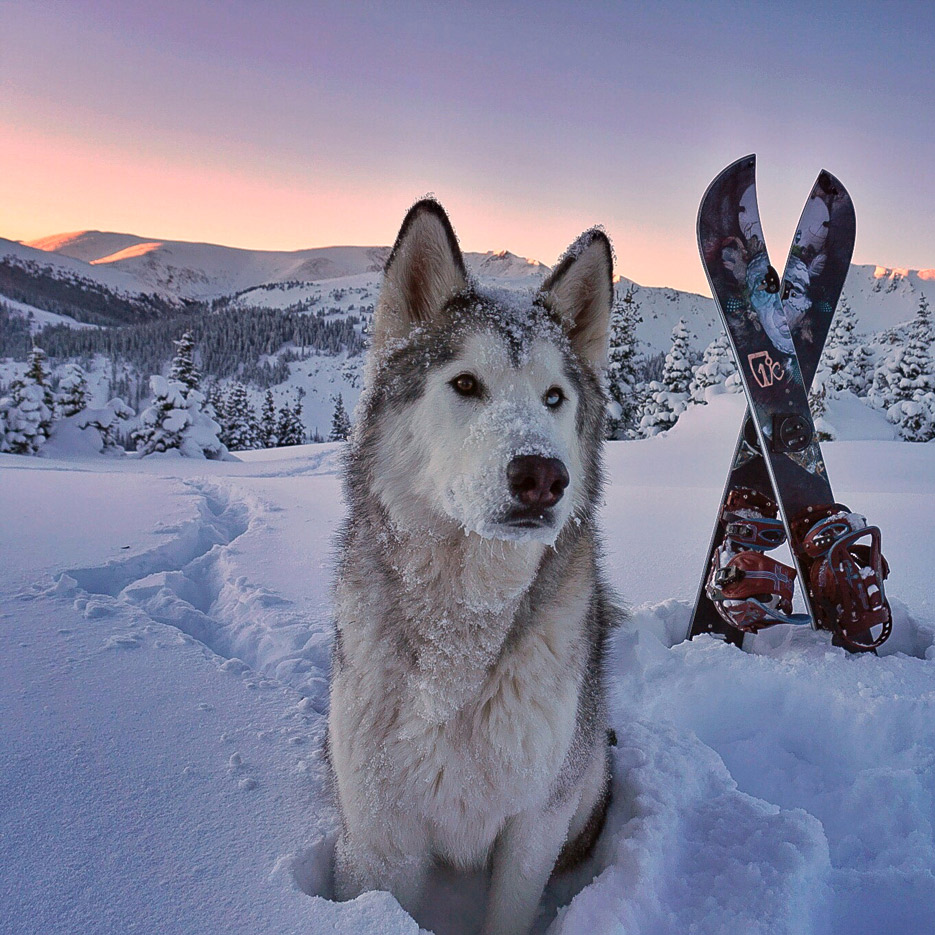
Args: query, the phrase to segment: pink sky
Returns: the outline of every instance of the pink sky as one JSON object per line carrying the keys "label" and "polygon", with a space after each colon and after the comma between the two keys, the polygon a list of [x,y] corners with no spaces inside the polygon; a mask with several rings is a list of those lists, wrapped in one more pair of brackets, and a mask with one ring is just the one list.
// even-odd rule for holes
{"label": "pink sky", "polygon": [[734,157],[758,151],[761,212],[775,262],[784,256],[798,212],[819,168],[828,167],[849,186],[858,209],[857,261],[913,267],[935,267],[935,135],[930,106],[935,87],[924,38],[933,15],[917,5],[891,3],[885,23],[861,15],[860,3],[819,12],[810,4],[791,4],[780,19],[749,9],[741,22],[732,3],[613,4],[477,4],[446,14],[444,5],[415,2],[380,5],[279,2],[214,4],[70,2],[0,4],[0,56],[6,79],[0,103],[0,236],[23,240],[88,228],[267,249],[391,242],[407,205],[430,190],[446,205],[465,250],[507,249],[551,263],[582,228],[601,222],[614,240],[620,273],[643,283],[706,291],[694,240],[696,206],[709,179]]}

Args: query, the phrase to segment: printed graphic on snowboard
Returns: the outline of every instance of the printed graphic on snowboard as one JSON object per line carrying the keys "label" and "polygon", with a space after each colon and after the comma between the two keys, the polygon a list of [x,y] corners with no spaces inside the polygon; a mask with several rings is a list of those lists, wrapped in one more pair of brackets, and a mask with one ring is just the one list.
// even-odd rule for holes
{"label": "printed graphic on snowboard", "polygon": [[[699,238],[705,265],[712,280],[712,289],[722,298],[724,309],[738,338],[736,343],[747,349],[749,354],[759,353],[772,356],[776,365],[770,368],[768,384],[762,382],[762,359],[742,361],[751,369],[747,375],[761,386],[775,386],[778,373],[795,378],[784,362],[795,354],[791,332],[783,310],[779,277],[770,266],[758,213],[755,184],[755,160],[751,159],[737,171],[720,177],[705,198],[710,208],[700,220]],[[798,278],[810,276],[808,264],[803,264]],[[808,301],[809,288],[806,282],[804,301]],[[820,211],[814,221],[820,226]]]}
{"label": "printed graphic on snowboard", "polygon": [[849,266],[856,232],[856,221],[852,202],[846,190],[829,172],[821,171],[801,217],[787,262],[781,292],[782,305],[806,386],[811,383]]}
{"label": "printed graphic on snowboard", "polygon": [[762,388],[775,386],[785,378],[798,379],[795,366],[790,370],[785,361],[797,353],[802,371],[813,375],[849,263],[855,234],[854,208],[846,191],[829,172],[821,173],[801,216],[781,283],[769,262],[756,203],[755,160],[751,159],[741,170],[718,180],[717,189],[708,194],[715,209],[704,219],[699,233],[704,260],[718,294],[726,297],[725,308],[745,347],[755,346],[760,356],[747,360],[748,376]]}

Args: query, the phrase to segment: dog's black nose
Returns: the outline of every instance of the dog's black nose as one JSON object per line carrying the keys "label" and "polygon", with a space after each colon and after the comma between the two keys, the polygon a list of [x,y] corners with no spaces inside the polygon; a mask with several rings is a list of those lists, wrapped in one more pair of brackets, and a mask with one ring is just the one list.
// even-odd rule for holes
{"label": "dog's black nose", "polygon": [[558,458],[547,458],[536,455],[524,455],[513,458],[507,468],[507,473],[511,494],[524,505],[533,508],[546,508],[554,506],[561,498],[569,482],[569,475],[563,463]]}

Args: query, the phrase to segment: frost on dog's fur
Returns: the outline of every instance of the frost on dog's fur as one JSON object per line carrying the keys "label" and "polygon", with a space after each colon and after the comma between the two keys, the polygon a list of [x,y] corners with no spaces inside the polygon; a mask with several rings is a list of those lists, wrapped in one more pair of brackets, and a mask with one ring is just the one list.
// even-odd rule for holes
{"label": "frost on dog's fur", "polygon": [[[343,826],[336,854],[336,892],[345,899],[367,889],[389,889],[408,910],[417,911],[427,870],[434,859],[462,867],[492,866],[485,933],[501,935],[528,931],[545,882],[561,853],[566,861],[589,846],[606,806],[607,766],[602,669],[605,638],[615,618],[610,595],[601,577],[593,514],[599,491],[604,402],[599,369],[605,357],[612,282],[610,242],[598,230],[582,235],[537,294],[521,298],[478,289],[469,279],[448,218],[436,202],[419,202],[408,214],[390,257],[374,321],[373,346],[346,466],[347,520],[341,536],[335,592],[336,629],[329,739]],[[556,495],[545,488],[524,501],[510,474],[511,463],[560,464],[567,475]],[[466,374],[470,392],[455,391]]]}
{"label": "frost on dog's fur", "polygon": [[605,366],[607,357],[610,308],[613,300],[613,280],[608,273],[612,270],[613,258],[610,242],[600,229],[594,228],[582,234],[568,249],[542,287],[541,292],[548,297],[547,301],[558,311],[569,330],[569,336],[578,353],[597,367]]}

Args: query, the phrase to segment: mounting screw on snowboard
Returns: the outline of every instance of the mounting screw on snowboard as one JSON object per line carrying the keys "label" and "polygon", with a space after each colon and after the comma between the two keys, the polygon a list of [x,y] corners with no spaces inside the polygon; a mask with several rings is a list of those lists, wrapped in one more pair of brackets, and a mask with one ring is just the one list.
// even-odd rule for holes
{"label": "mounting screw on snowboard", "polygon": [[797,452],[805,450],[812,441],[813,431],[810,421],[801,415],[793,414],[775,413],[773,418],[772,449],[777,452]]}
{"label": "mounting screw on snowboard", "polygon": [[770,294],[778,293],[780,288],[780,278],[775,268],[769,265],[763,279],[763,286],[766,292]]}

